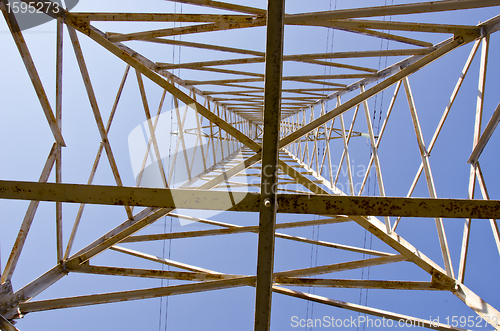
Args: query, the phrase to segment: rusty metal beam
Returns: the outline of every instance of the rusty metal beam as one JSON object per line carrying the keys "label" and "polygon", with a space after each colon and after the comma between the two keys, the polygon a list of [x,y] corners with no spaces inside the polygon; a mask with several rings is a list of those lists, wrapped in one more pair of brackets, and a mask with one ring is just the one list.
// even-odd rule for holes
{"label": "rusty metal beam", "polygon": [[486,145],[493,134],[497,126],[500,121],[500,103],[499,103],[488,123],[477,143],[474,148],[467,162],[473,164],[475,164],[486,146]]}
{"label": "rusty metal beam", "polygon": [[6,318],[11,319],[18,316],[19,313],[17,308],[19,303],[30,299],[36,296],[55,283],[67,274],[67,270],[64,269],[60,263],[33,281],[23,287],[14,293],[13,293],[0,297],[0,314]]}
{"label": "rusty metal beam", "polygon": [[50,104],[44,88],[26,43],[15,16],[11,10],[6,8],[7,0],[0,0],[0,9],[2,12],[10,30],[32,83],[38,98],[47,120],[55,140],[60,146],[66,146],[60,129],[58,125]]}
{"label": "rusty metal beam", "polygon": [[276,205],[278,174],[279,139],[281,116],[281,96],[282,82],[284,26],[283,21],[285,14],[285,0],[268,0],[265,69],[264,114],[264,125],[262,159],[259,228],[257,266],[256,298],[254,331],[268,331],[270,328],[274,257],[275,236],[277,204]]}
{"label": "rusty metal beam", "polygon": [[[0,181],[0,199],[12,199],[112,205],[149,206],[147,207],[242,211],[255,212],[260,211],[260,193],[231,192],[235,201],[241,202],[233,203],[226,192],[218,191],[146,188],[91,185],[46,183],[11,181]],[[376,197],[328,195],[293,194],[277,194],[278,213],[291,213],[325,215],[362,215],[385,216],[421,217],[496,219],[500,218],[500,200],[482,200],[387,197]]]}
{"label": "rusty metal beam", "polygon": [[370,280],[333,279],[327,279],[291,277],[277,277],[275,280],[276,285],[293,286],[307,286],[324,287],[347,288],[379,289],[419,290],[428,290],[451,291],[455,289],[454,283],[444,284],[433,282],[405,281],[392,281]]}
{"label": "rusty metal beam", "polygon": [[1,315],[0,316],[0,330],[7,331],[19,331],[16,327]]}
{"label": "rusty metal beam", "polygon": [[[122,243],[129,242],[137,242],[174,239],[189,238],[208,236],[233,234],[242,233],[258,233],[260,227],[256,226],[249,226],[245,227],[214,221],[204,220],[186,216],[179,217],[195,221],[200,221],[207,224],[226,227],[222,229],[217,229],[193,231],[156,234],[131,236],[123,240]],[[394,254],[340,244],[324,241],[313,240],[297,236],[293,236],[276,232],[275,237],[309,244],[361,253],[370,255],[385,256],[392,256]],[[328,224],[348,221],[352,221],[346,217],[334,218],[308,221],[285,223],[276,224],[276,229],[318,225],[321,224]],[[174,217],[170,213],[169,216]]]}
{"label": "rusty metal beam", "polygon": [[459,283],[457,290],[452,293],[455,295],[480,316],[488,323],[493,326],[496,330],[500,330],[500,312],[493,307],[472,291],[464,285]]}
{"label": "rusty metal beam", "polygon": [[434,33],[445,33],[460,34],[467,32],[477,33],[480,28],[481,27],[468,25],[453,25],[441,24],[419,23],[415,23],[391,21],[367,20],[354,20],[349,19],[345,20],[335,20],[321,21],[314,23],[301,23],[304,24],[311,24],[321,26],[348,28],[348,29],[355,28],[367,29],[409,31],[416,31]]}
{"label": "rusty metal beam", "polygon": [[[19,231],[18,235],[14,243],[13,248],[5,266],[4,272],[1,276],[1,282],[2,284],[11,279],[19,259],[33,221],[40,201],[31,201],[27,210]],[[54,143],[50,151],[41,175],[38,182],[45,182],[48,180],[57,156],[57,143]]]}
{"label": "rusty metal beam", "polygon": [[188,284],[146,289],[117,292],[55,299],[21,303],[19,308],[22,314],[31,312],[84,306],[108,303],[119,302],[143,299],[199,292],[250,285],[255,282],[255,277],[242,277],[240,278],[218,280],[193,284]]}
{"label": "rusty metal beam", "polygon": [[[56,96],[55,117],[60,131],[62,132],[62,120],[63,74],[63,40],[64,26],[62,21],[58,20],[56,30]],[[57,263],[61,262],[64,258],[63,237],[63,226],[62,207],[62,203],[56,203],[56,244]],[[58,146],[57,151],[55,172],[56,182],[62,182],[62,150],[61,146]]]}
{"label": "rusty metal beam", "polygon": [[314,267],[277,272],[273,275],[276,277],[301,277],[338,272],[349,270],[357,269],[366,267],[375,266],[399,262],[408,260],[402,255],[393,255],[391,256],[386,256],[374,258],[339,263]]}
{"label": "rusty metal beam", "polygon": [[70,269],[70,272],[116,276],[151,278],[164,279],[172,279],[188,281],[205,281],[227,279],[239,277],[243,277],[240,275],[216,274],[199,272],[176,271],[164,270],[144,269],[132,268],[110,267],[106,266],[96,266],[87,264],[83,264],[74,269]]}
{"label": "rusty metal beam", "polygon": [[106,34],[109,40],[113,42],[118,42],[136,40],[141,40],[151,38],[180,35],[218,31],[224,31],[232,29],[248,28],[251,27],[261,26],[265,23],[263,19],[259,19],[249,23],[213,23],[180,27],[156,30],[141,32],[127,34],[113,33],[108,33]]}
{"label": "rusty metal beam", "polygon": [[315,302],[353,311],[365,314],[376,316],[395,321],[395,324],[389,324],[397,326],[397,322],[402,321],[411,321],[412,325],[424,327],[437,330],[458,330],[463,331],[463,329],[440,323],[405,315],[395,313],[379,309],[346,302],[332,299],[308,293],[301,292],[277,286],[273,286],[273,290],[274,292],[290,296]]}
{"label": "rusty metal beam", "polygon": [[285,23],[289,24],[297,22],[310,21],[315,21],[339,19],[398,15],[424,13],[465,9],[495,6],[500,5],[500,0],[445,0],[443,1],[435,1],[405,4],[389,6],[385,6],[358,8],[330,11],[306,13],[302,14],[288,15],[285,19]]}
{"label": "rusty metal beam", "polygon": [[228,15],[206,14],[183,14],[161,13],[134,13],[116,12],[112,13],[98,12],[86,12],[84,13],[68,13],[67,16],[72,19],[88,21],[110,21],[115,22],[119,21],[136,22],[202,22],[210,23],[208,22],[233,23],[250,23],[253,21],[254,17],[250,15]]}
{"label": "rusty metal beam", "polygon": [[267,13],[267,11],[263,9],[235,4],[209,0],[169,0],[169,1],[187,4],[203,6],[213,8],[238,12],[256,15],[265,16]]}

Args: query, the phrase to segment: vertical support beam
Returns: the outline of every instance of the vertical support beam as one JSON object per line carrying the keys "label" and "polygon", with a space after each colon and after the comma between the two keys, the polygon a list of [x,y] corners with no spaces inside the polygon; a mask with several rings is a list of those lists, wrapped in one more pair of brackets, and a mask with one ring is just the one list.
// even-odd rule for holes
{"label": "vertical support beam", "polygon": [[[101,139],[103,143],[104,147],[117,186],[123,186],[114,155],[111,148],[106,130],[104,126],[93,87],[92,86],[89,73],[87,69],[76,31],[73,27],[68,26],[68,30],[75,54],[80,70],[81,74],[88,96],[88,97]],[[125,206],[125,210],[129,219],[133,219],[132,209],[128,206]]]}
{"label": "vertical support beam", "polygon": [[[489,36],[482,39],[481,59],[476,106],[475,123],[473,139],[473,146],[472,150],[474,151],[479,141],[481,133],[482,117],[484,101],[484,96],[486,80],[486,73],[488,60]],[[464,228],[460,260],[458,276],[457,280],[462,283],[464,283],[466,263],[467,259],[469,240],[470,235],[471,219],[465,219]],[[474,199],[474,195],[476,178],[476,164],[472,163],[470,169],[468,199]]]}
{"label": "vertical support beam", "polygon": [[[370,143],[372,150],[372,155],[374,160],[380,195],[383,197],[385,196],[385,190],[382,176],[381,167],[378,155],[378,147],[375,141],[374,133],[373,129],[373,125],[371,121],[367,99],[364,99],[363,103],[368,130],[369,133]],[[384,217],[387,233],[389,233],[392,231],[389,216]],[[363,84],[360,87],[361,94],[365,92],[365,88]]]}
{"label": "vertical support beam", "polygon": [[[227,132],[226,131],[225,136],[227,146],[227,150],[228,156],[232,153],[231,150],[230,146],[230,142],[231,136],[227,134]],[[230,124],[230,117],[228,120],[228,113],[227,109],[223,109],[224,115],[224,120]]]}
{"label": "vertical support beam", "polygon": [[156,138],[155,129],[153,125],[146,94],[144,83],[142,78],[142,74],[136,70],[136,75],[141,97],[150,134],[150,139],[152,143],[157,163],[164,187],[168,189],[168,184],[163,163],[161,154],[158,145]]}
{"label": "vertical support beam", "polygon": [[[381,142],[381,138],[382,138],[390,116],[394,107],[395,102],[401,85],[401,81],[398,82],[394,91],[393,96],[390,103],[383,123],[380,129],[376,143],[376,149],[378,150]],[[366,169],[365,175],[363,179],[361,187],[358,193],[359,197],[362,194],[368,178],[372,166],[374,161],[374,156],[373,153]],[[395,229],[394,225],[392,231],[394,231]]]}
{"label": "vertical support beam", "polygon": [[[314,161],[316,158],[316,172],[319,173],[318,155],[317,153],[318,149],[318,145],[317,143],[318,139],[319,127],[314,130],[313,137],[313,142],[312,155],[310,161],[309,166],[312,170]],[[310,115],[311,115],[310,119],[311,123],[314,119],[315,115],[314,114],[314,110],[315,112],[314,106],[310,106]]]}
{"label": "vertical support beam", "polygon": [[[63,259],[65,260],[68,258],[71,251],[84,210],[85,204],[80,204],[73,226],[66,248]],[[109,134],[110,128],[120,99],[124,88],[124,86],[131,66],[127,66],[124,73],[120,86],[117,93],[113,107],[109,116],[108,121],[106,127],[106,133]],[[101,141],[100,145],[97,152],[89,177],[87,184],[91,185],[94,179],[96,171],[100,161],[104,147],[104,143]]]}
{"label": "vertical support beam", "polygon": [[[312,153],[307,152],[308,161],[307,163],[310,168],[312,169],[312,165],[313,163],[316,150],[317,147],[315,138],[318,130],[317,128],[310,132],[310,134],[312,137]],[[314,106],[310,106],[309,108],[310,112],[309,122],[312,122],[314,119]]]}
{"label": "vertical support beam", "polygon": [[[198,143],[199,145],[202,157],[202,162],[203,160],[205,171],[206,167],[203,149],[203,145],[200,133],[199,120],[199,113],[195,111],[195,119],[197,123],[197,127],[196,132],[197,135],[194,148],[192,148],[192,154],[191,159],[190,170],[188,170],[192,173],[193,171],[196,159],[196,154],[198,147]],[[193,89],[192,92],[192,96],[195,101],[196,101],[196,95]]]}
{"label": "vertical support beam", "polygon": [[[219,136],[218,134],[219,141],[218,141],[221,153],[221,159],[225,159],[224,148],[224,143],[223,145],[224,139],[222,134],[222,130],[220,126],[218,126],[218,130]],[[219,104],[216,105],[217,116],[221,118],[223,118],[222,117]]]}
{"label": "vertical support beam", "polygon": [[266,331],[270,329],[274,255],[274,236],[276,224],[276,213],[277,209],[276,198],[276,184],[278,180],[278,147],[280,127],[281,88],[283,56],[284,16],[285,0],[268,0],[266,52],[265,83],[264,106],[264,124],[261,183],[261,200],[259,224],[258,256],[257,269],[255,327],[255,331]]}
{"label": "vertical support beam", "polygon": [[[17,237],[5,267],[0,283],[3,284],[11,279],[19,259],[33,221],[40,201],[31,201],[29,205],[21,226]],[[50,151],[43,169],[38,182],[47,182],[53,167],[56,157],[58,144],[54,143]]]}
{"label": "vertical support beam", "polygon": [[[209,121],[210,139],[212,151],[213,159],[213,164],[215,165],[217,162],[215,143],[214,136],[214,125],[212,121]],[[207,100],[207,108],[210,112],[210,101]]]}
{"label": "vertical support beam", "polygon": [[[329,126],[325,123],[323,126],[325,142],[325,148],[321,163],[319,175],[322,176],[322,174],[324,167],[324,163],[327,158],[328,163],[328,167],[327,167],[329,175],[329,187],[333,189],[333,177],[332,166],[330,146],[330,141],[331,135],[333,128],[333,120],[330,126]],[[321,106],[322,108],[322,112],[320,116],[322,116],[326,113],[325,106],[325,102],[322,102]]]}
{"label": "vertical support beam", "polygon": [[[301,161],[305,163],[307,163],[307,159],[309,158],[308,137],[308,135],[306,135],[302,138],[304,138],[304,149],[302,159]],[[306,124],[306,109],[304,109],[302,113],[302,126],[305,126]],[[306,160],[306,156],[307,154],[307,158]]]}
{"label": "vertical support beam", "polygon": [[[483,199],[488,200],[490,199],[486,186],[486,185],[481,169],[481,168],[478,161],[476,164],[477,179],[482,193]],[[495,219],[490,219],[490,223],[495,241],[499,253],[500,255],[500,231],[497,224]]]}
{"label": "vertical support beam", "polygon": [[[179,101],[177,97],[173,96],[173,98],[176,115],[178,126],[178,139],[177,141],[173,159],[171,163],[171,167],[168,182],[172,182],[172,178],[175,168],[174,164],[175,164],[179,146],[179,144],[182,144],[182,150],[184,158],[185,165],[189,181],[191,178],[191,174],[189,164],[189,159],[187,154],[187,150],[184,138],[184,125],[187,115],[188,110],[188,106],[186,104],[184,113],[182,117],[181,117],[179,109]],[[173,79],[172,82],[173,85]]]}
{"label": "vertical support beam", "polygon": [[[300,157],[301,147],[301,139],[299,139],[295,141],[296,146],[295,153],[294,153],[298,158]],[[293,130],[294,131],[298,130],[300,128],[299,113],[298,111],[296,114],[296,121],[295,126]]]}
{"label": "vertical support beam", "polygon": [[496,108],[486,127],[476,145],[467,163],[473,164],[477,162],[479,157],[484,149],[489,140],[493,134],[496,128],[500,122],[500,102]]}
{"label": "vertical support beam", "polygon": [[[150,157],[150,152],[153,141],[151,134],[148,140],[148,142],[143,160],[139,174],[136,179],[136,186],[140,186],[147,162],[147,161]],[[162,95],[158,109],[156,114],[155,119],[153,126],[153,131],[156,132],[156,128],[159,121],[161,112],[166,95],[166,91],[164,90]],[[162,169],[163,165],[161,165],[160,169],[159,167],[160,172],[165,169]]]}
{"label": "vertical support beam", "polygon": [[[437,198],[437,195],[429,160],[429,155],[425,146],[424,140],[414,100],[408,78],[406,76],[403,80],[407,96],[409,106],[414,126],[418,144],[425,173],[429,192],[431,198]],[[445,266],[448,277],[454,278],[454,273],[450,254],[442,218],[436,218],[435,220]]]}
{"label": "vertical support beam", "polygon": [[20,29],[14,13],[6,8],[7,0],[0,0],[0,10],[2,11],[10,31],[18,49],[34,88],[49,125],[55,140],[60,146],[65,146],[65,143],[61,133],[57,125],[56,120],[42,83],[22,33]]}
{"label": "vertical support beam", "polygon": [[[350,190],[350,195],[355,196],[353,180],[351,169],[351,166],[349,153],[348,148],[348,142],[346,136],[345,126],[343,116],[341,113],[340,118],[341,130],[344,147],[344,151],[343,155],[347,156],[346,157],[346,164],[348,172],[348,178]],[[340,105],[341,101],[340,96],[338,96],[337,99],[337,104]]]}
{"label": "vertical support beam", "polygon": [[[352,135],[353,129],[357,116],[357,115],[359,108],[359,104],[355,109],[351,123],[348,135],[347,136],[347,144],[349,144],[350,139]],[[344,149],[341,156],[339,164],[338,169],[334,182],[335,184],[337,183],[345,156],[346,151]],[[333,120],[330,128],[333,129],[333,122],[334,124]],[[328,136],[328,139],[330,139],[330,136]],[[331,131],[330,129],[330,135],[331,133],[332,129]],[[338,107],[339,103],[337,103]],[[369,167],[368,170],[369,172]]]}
{"label": "vertical support beam", "polygon": [[[208,148],[206,152],[204,150],[202,135],[202,127],[201,122],[203,119],[203,118],[200,114],[196,113],[197,133],[197,138],[199,142],[201,151],[202,160],[204,168],[203,168],[205,172],[207,169],[206,158],[205,156],[206,154],[208,158]],[[201,121],[200,119],[201,116]]]}
{"label": "vertical support beam", "polygon": [[[57,20],[56,54],[56,116],[55,114],[57,125],[61,133],[62,131],[62,81],[63,59],[63,24],[61,20]],[[62,211],[62,202],[56,202],[56,231],[57,253],[57,264],[63,260],[64,249],[63,246]],[[57,147],[55,176],[56,178],[56,183],[62,183],[62,148],[59,144]]]}
{"label": "vertical support beam", "polygon": [[[454,102],[465,78],[481,42],[478,39],[473,46],[468,58],[462,70],[458,80],[452,93],[438,125],[430,142],[428,146],[428,154],[430,154],[435,144],[449,113]],[[423,163],[421,163],[413,182],[408,192],[407,197],[409,197],[412,195],[415,188],[423,170]],[[395,231],[400,221],[401,217],[398,217],[393,227],[393,231]]]}

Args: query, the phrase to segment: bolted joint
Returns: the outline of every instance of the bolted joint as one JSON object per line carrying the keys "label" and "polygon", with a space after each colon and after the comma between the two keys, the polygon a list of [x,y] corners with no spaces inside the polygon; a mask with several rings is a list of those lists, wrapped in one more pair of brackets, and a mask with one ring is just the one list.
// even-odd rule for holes
{"label": "bolted joint", "polygon": [[457,290],[458,286],[455,280],[452,278],[436,270],[434,270],[433,269],[431,282],[437,285],[437,286],[446,288],[453,292]]}
{"label": "bolted joint", "polygon": [[0,297],[6,295],[12,294],[13,292],[12,285],[10,280],[8,280],[6,281],[0,285]]}
{"label": "bolted joint", "polygon": [[272,204],[270,199],[269,198],[265,198],[267,199],[264,199],[263,204],[264,202],[264,206],[268,208],[271,207]]}

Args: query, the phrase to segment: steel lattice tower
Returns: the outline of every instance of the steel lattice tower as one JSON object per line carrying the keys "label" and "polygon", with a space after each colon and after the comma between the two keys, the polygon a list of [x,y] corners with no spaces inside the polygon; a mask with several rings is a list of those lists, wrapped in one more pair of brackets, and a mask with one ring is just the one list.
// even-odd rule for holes
{"label": "steel lattice tower", "polygon": [[[14,1],[0,0],[0,7],[12,37],[8,42],[17,48],[32,85],[22,88],[36,93],[39,103],[31,107],[47,119],[34,127],[33,135],[42,135],[17,152],[23,160],[30,149],[49,151],[47,159],[31,161],[25,178],[3,173],[0,184],[1,205],[24,210],[20,220],[2,219],[2,224],[16,229],[17,237],[2,239],[3,259],[0,293],[0,330],[16,330],[16,321],[28,313],[212,291],[231,288],[251,288],[255,298],[254,330],[270,330],[273,293],[318,303],[398,323],[403,320],[436,330],[462,330],[454,321],[401,314],[397,302],[385,309],[359,303],[342,301],[328,294],[331,289],[377,289],[376,293],[446,291],[474,311],[474,319],[500,330],[500,313],[494,308],[499,277],[483,299],[474,290],[481,284],[466,281],[466,271],[490,273],[498,263],[500,249],[498,180],[495,159],[499,147],[493,135],[500,118],[499,93],[484,98],[489,86],[498,84],[498,54],[488,55],[500,25],[499,0],[449,0],[285,14],[285,1],[269,0],[267,10],[247,5],[205,0],[170,0],[186,5],[184,12],[132,12],[66,11],[60,2],[22,1],[29,8],[37,7],[56,23],[54,88],[47,88],[45,62],[28,48],[26,33],[13,12]],[[169,240],[192,244],[201,239],[253,236],[256,273],[237,270],[236,265],[219,271],[209,258],[202,264],[157,255],[159,245]],[[27,232],[43,219],[54,228],[53,267],[27,283],[16,283],[22,261],[36,258],[20,254],[31,239]],[[93,275],[137,283],[123,291],[87,292],[80,281]],[[306,41],[318,33],[335,31],[339,49],[320,51]],[[490,241],[496,260],[487,261],[482,272],[467,253]],[[275,250],[278,242],[311,255],[311,266],[294,264],[294,255],[283,261],[286,249]],[[153,226],[166,221],[165,216],[209,227],[190,231],[188,227],[170,231]],[[70,284],[86,295],[64,295],[64,290],[50,292],[49,298],[35,298],[60,283]],[[469,190],[438,196],[439,189],[464,180]],[[93,118],[91,129],[82,115],[81,125],[64,126],[63,117],[77,118],[82,112]],[[487,13],[491,13],[478,25],[442,23],[452,18],[455,22]],[[313,264],[313,252],[319,248],[332,256],[328,264]],[[376,275],[361,279],[348,273],[375,266]],[[455,107],[471,130],[464,132],[453,119]],[[22,95],[2,95],[2,99],[24,107]],[[488,227],[485,235],[473,237],[474,224]],[[151,287],[150,279],[172,280],[173,284]],[[254,223],[242,224],[233,215],[244,215]],[[78,89],[88,100],[77,99],[71,89]],[[4,124],[12,110],[6,106],[2,110]],[[88,158],[85,148],[87,142],[96,158]],[[367,234],[376,240],[375,247],[366,244]],[[38,181],[32,179],[31,170],[41,171]],[[448,136],[448,145],[439,145],[438,138]],[[66,77],[66,66],[73,66],[72,77]],[[226,249],[240,255],[239,246]],[[97,216],[110,223],[94,223]],[[16,156],[5,156],[15,165]],[[20,143],[17,138],[2,145]],[[21,267],[27,271],[32,260]],[[252,48],[255,40],[262,48]]]}

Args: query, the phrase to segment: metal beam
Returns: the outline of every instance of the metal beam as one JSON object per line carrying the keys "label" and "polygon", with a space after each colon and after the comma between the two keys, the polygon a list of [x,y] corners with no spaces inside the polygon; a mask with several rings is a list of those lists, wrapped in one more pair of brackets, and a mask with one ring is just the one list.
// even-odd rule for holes
{"label": "metal beam", "polygon": [[[85,206],[84,204],[81,204],[78,210],[68,242],[66,248],[63,259],[66,260],[70,255],[83,213]],[[124,87],[130,68],[128,65],[125,70],[124,74],[117,93],[114,104],[110,113],[106,127],[106,133],[109,134],[110,128],[120,100]],[[104,147],[103,141],[101,141],[88,179],[87,184],[90,185],[92,184],[101,158]]]}
{"label": "metal beam", "polygon": [[228,123],[180,90],[152,69],[156,66],[152,63],[127,47],[118,43],[113,43],[108,40],[104,33],[92,26],[88,26],[82,27],[75,23],[66,21],[66,23],[72,26],[88,36],[96,42],[140,72],[145,76],[164,89],[207,119],[219,126],[223,130],[237,139],[253,150],[258,151],[261,149],[259,145],[232,126]]}
{"label": "metal beam", "polygon": [[26,43],[15,16],[11,10],[6,8],[7,0],[0,0],[0,8],[2,12],[10,30],[25,66],[45,115],[55,140],[60,146],[66,146],[61,132],[58,125],[50,104],[44,88]]}
{"label": "metal beam", "polygon": [[30,283],[26,285],[14,293],[0,297],[0,314],[9,319],[16,317],[18,317],[19,313],[17,308],[19,303],[30,299],[36,296],[55,283],[67,274],[67,270],[64,269],[60,263]]}
{"label": "metal beam", "polygon": [[492,135],[500,121],[500,103],[499,103],[482,134],[479,140],[475,146],[473,151],[467,162],[472,164],[476,163],[478,159]]}
{"label": "metal beam", "polygon": [[500,1],[496,0],[446,0],[442,1],[437,1],[413,3],[389,6],[368,7],[362,8],[355,8],[342,10],[318,12],[290,15],[285,18],[285,23],[289,24],[297,22],[310,21],[315,21],[339,19],[398,15],[424,13],[465,9],[495,6],[500,5]]}
{"label": "metal beam", "polygon": [[469,25],[456,25],[440,24],[420,23],[416,23],[389,21],[348,19],[346,20],[336,20],[320,21],[316,23],[305,22],[304,25],[311,24],[321,26],[335,27],[354,28],[384,30],[388,30],[395,31],[393,30],[406,31],[416,31],[434,33],[444,33],[461,34],[468,31],[471,32],[477,32],[481,27]]}
{"label": "metal beam", "polygon": [[313,130],[352,108],[371,97],[396,83],[400,80],[425,66],[444,55],[455,49],[466,42],[462,37],[459,37],[441,47],[427,55],[378,84],[339,106],[322,116],[297,130],[293,133],[287,136],[280,141],[280,148],[284,147],[307,134]]}
{"label": "metal beam", "polygon": [[218,1],[208,0],[169,0],[171,1],[181,3],[203,6],[225,10],[227,10],[244,13],[249,14],[264,16],[267,14],[267,11],[263,9],[252,7],[235,4],[222,2]]}
{"label": "metal beam", "polygon": [[216,22],[225,23],[251,23],[254,17],[250,15],[229,15],[207,14],[187,14],[165,13],[146,13],[104,12],[87,12],[83,13],[68,13],[67,16],[72,19],[89,21],[136,22],[199,22],[212,23]]}
{"label": "metal beam", "polygon": [[[489,56],[489,35],[488,35],[482,39],[481,59],[480,63],[478,87],[476,102],[475,122],[473,136],[473,152],[480,138],[485,94],[487,65]],[[458,274],[457,278],[460,282],[464,283],[470,235],[471,223],[471,219],[467,218],[464,223],[464,227]],[[468,195],[468,199],[474,199],[476,179],[476,164],[471,164],[470,169]]]}
{"label": "metal beam", "polygon": [[[425,172],[426,179],[430,197],[433,198],[437,198],[436,190],[430,164],[428,150],[425,144],[413,96],[411,90],[408,77],[405,77],[403,80],[406,93],[413,123],[421,156],[422,162]],[[441,218],[436,218],[436,225],[444,261],[444,262],[448,276],[453,278],[454,276],[453,268],[443,222]]]}
{"label": "metal beam", "polygon": [[[114,154],[113,154],[104,123],[103,124],[101,113],[98,105],[96,96],[91,82],[90,75],[87,68],[82,51],[75,29],[68,26],[67,28],[72,44],[81,74],[96,123],[108,160],[111,169],[116,183],[119,187],[123,185]],[[133,219],[132,209],[129,206],[125,205],[126,212],[129,219]]]}
{"label": "metal beam", "polygon": [[285,277],[277,277],[275,280],[276,285],[295,286],[333,287],[338,288],[351,288],[374,289],[388,289],[411,290],[428,290],[453,291],[455,288],[453,282],[446,286],[439,283],[431,282],[405,281],[391,281],[369,280],[332,279],[303,278]]}
{"label": "metal beam", "polygon": [[[308,293],[301,292],[277,286],[273,286],[273,290],[274,292],[290,296],[315,302],[332,306],[370,315],[376,316],[397,322],[404,321],[411,321],[413,325],[438,330],[459,330],[463,331],[464,329],[458,328],[432,321],[395,313],[370,307],[360,305],[337,300],[332,299]],[[399,325],[390,323],[390,325]]]}
{"label": "metal beam", "polygon": [[194,266],[179,262],[163,258],[133,250],[126,248],[118,246],[114,246],[109,249],[119,252],[151,261],[171,266],[177,268],[188,270],[194,272],[198,272],[212,274],[220,274],[220,273],[210,270]]}
{"label": "metal beam", "polygon": [[283,62],[284,19],[285,0],[268,0],[265,70],[264,112],[263,116],[264,120],[260,204],[258,249],[257,264],[256,300],[254,331],[268,331],[270,327],[274,258],[274,252],[277,205],[276,200],[277,195],[279,142],[281,115],[281,98]]}
{"label": "metal beam", "polygon": [[[160,208],[172,208],[218,210],[257,212],[260,210],[260,193],[231,192],[233,199],[228,199],[228,192],[218,191],[146,188],[71,184],[45,183],[10,181],[0,181],[0,199],[12,199],[114,205],[146,206]],[[293,194],[277,194],[278,213],[291,213],[325,215],[362,215],[385,216],[459,218],[496,219],[500,218],[500,200],[482,200],[387,197],[372,197],[329,195]]]}
{"label": "metal beam", "polygon": [[[193,218],[188,216],[179,217],[184,218],[194,221],[201,221],[206,224],[226,227],[222,229],[217,229],[193,231],[143,235],[132,236],[123,240],[122,243],[129,242],[138,242],[187,238],[242,233],[258,233],[260,227],[256,226],[249,226],[245,227],[214,221],[204,220]],[[275,237],[309,244],[361,253],[370,255],[383,256],[392,256],[394,254],[335,243],[324,241],[313,240],[297,236],[293,236],[276,232]],[[315,226],[313,225],[336,223],[350,221],[348,218],[330,219],[324,219],[308,221],[285,223],[276,224],[276,229],[283,228],[289,228],[305,226]]]}
{"label": "metal beam", "polygon": [[172,36],[196,33],[208,32],[244,28],[260,26],[264,25],[264,19],[257,19],[250,23],[214,23],[195,25],[180,27],[156,30],[128,34],[112,33],[107,33],[108,39],[112,42],[117,42],[146,39],[159,37]]}
{"label": "metal beam", "polygon": [[18,306],[22,314],[31,312],[84,306],[108,303],[119,302],[143,299],[199,292],[250,285],[255,282],[255,277],[242,277],[238,278],[211,281],[192,284],[187,284],[163,287],[119,292],[90,295],[30,302],[22,303]]}
{"label": "metal beam", "polygon": [[[33,221],[40,201],[31,201],[27,210],[19,231],[18,235],[14,243],[13,248],[6,264],[3,275],[1,275],[1,282],[2,284],[11,279],[19,259]],[[45,182],[48,180],[57,156],[57,143],[54,143],[47,159],[41,175],[38,182]]]}
{"label": "metal beam", "polygon": [[500,330],[500,312],[493,307],[472,291],[463,284],[458,284],[458,290],[453,292],[453,293],[468,306],[473,310],[487,322],[495,328],[495,330]]}
{"label": "metal beam", "polygon": [[391,256],[387,256],[353,261],[339,263],[308,268],[285,271],[275,273],[275,277],[301,277],[317,275],[343,271],[357,269],[367,267],[393,263],[408,260],[402,255],[395,255]]}
{"label": "metal beam", "polygon": [[84,264],[69,270],[72,272],[116,276],[151,278],[164,279],[172,279],[188,281],[203,281],[227,279],[241,277],[241,275],[213,274],[209,273],[162,270],[147,269],[129,268],[98,266]]}
{"label": "metal beam", "polygon": [[0,316],[0,330],[5,331],[19,331],[17,328],[1,315]]}

